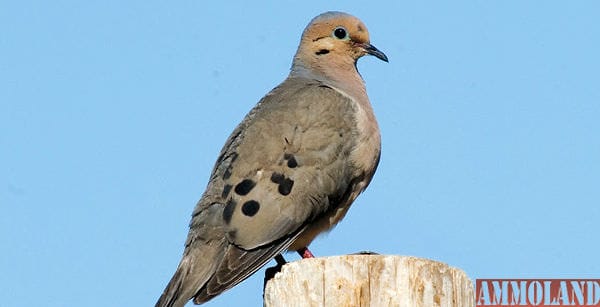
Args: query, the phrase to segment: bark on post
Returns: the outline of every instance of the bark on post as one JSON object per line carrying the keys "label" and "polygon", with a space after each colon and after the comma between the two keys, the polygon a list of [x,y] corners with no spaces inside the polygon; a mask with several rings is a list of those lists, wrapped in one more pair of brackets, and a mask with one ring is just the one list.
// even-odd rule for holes
{"label": "bark on post", "polygon": [[440,262],[419,258],[403,256],[369,255],[347,255],[333,257],[305,259],[285,264],[280,272],[267,282],[264,295],[264,305],[268,307],[289,306],[383,306],[421,306],[426,307],[445,306],[469,307],[474,306],[474,296],[473,283],[463,271]]}

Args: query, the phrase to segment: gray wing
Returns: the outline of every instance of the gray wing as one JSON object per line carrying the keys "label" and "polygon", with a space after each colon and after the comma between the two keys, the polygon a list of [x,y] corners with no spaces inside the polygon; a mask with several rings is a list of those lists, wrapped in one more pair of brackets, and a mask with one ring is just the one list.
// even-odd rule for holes
{"label": "gray wing", "polygon": [[[308,225],[336,205],[329,201],[340,199],[348,188],[355,170],[347,158],[354,147],[351,140],[355,123],[351,116],[353,105],[351,101],[336,91],[316,83],[286,81],[263,98],[231,135],[222,151],[213,171],[207,190],[194,210],[184,256],[175,276],[165,291],[159,302],[176,301],[170,293],[189,298],[193,296],[196,303],[204,302],[239,283],[287,248]],[[171,286],[178,291],[168,291]],[[177,306],[165,304],[156,306]]]}

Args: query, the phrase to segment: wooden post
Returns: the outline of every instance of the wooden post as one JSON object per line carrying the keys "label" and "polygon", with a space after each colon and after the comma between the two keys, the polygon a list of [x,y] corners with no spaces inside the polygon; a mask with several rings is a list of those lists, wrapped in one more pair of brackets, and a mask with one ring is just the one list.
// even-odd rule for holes
{"label": "wooden post", "polygon": [[472,282],[463,271],[440,262],[412,257],[402,256],[370,255],[346,255],[322,258],[311,258],[285,264],[279,273],[267,282],[264,294],[264,306],[271,307],[286,306],[321,306],[325,307],[336,306],[399,306],[448,307],[452,306],[463,307],[474,307],[474,292]]}

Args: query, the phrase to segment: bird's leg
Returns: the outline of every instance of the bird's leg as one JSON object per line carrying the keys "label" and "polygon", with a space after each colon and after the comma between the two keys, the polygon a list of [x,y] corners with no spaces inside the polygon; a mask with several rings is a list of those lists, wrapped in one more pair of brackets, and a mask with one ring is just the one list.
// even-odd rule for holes
{"label": "bird's leg", "polygon": [[300,248],[302,249],[297,250],[298,254],[303,258],[313,258],[315,257],[311,251],[306,247]]}

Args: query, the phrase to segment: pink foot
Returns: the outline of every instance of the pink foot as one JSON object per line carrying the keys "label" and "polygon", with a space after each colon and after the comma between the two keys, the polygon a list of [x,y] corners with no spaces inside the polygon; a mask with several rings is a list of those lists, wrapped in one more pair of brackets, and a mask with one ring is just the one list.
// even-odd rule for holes
{"label": "pink foot", "polygon": [[313,258],[315,257],[310,250],[306,247],[305,247],[298,250],[297,251],[299,255],[303,258]]}

